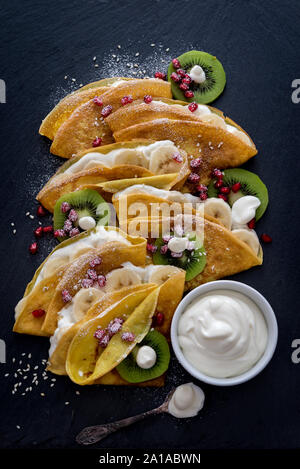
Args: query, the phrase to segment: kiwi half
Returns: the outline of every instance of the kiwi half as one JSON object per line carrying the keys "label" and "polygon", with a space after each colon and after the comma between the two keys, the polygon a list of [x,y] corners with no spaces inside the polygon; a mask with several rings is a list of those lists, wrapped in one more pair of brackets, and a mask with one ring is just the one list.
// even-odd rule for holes
{"label": "kiwi half", "polygon": [[[256,211],[256,221],[260,219],[264,213],[268,205],[269,198],[268,197],[268,192],[267,188],[260,178],[255,174],[251,172],[244,169],[237,168],[233,169],[228,169],[224,171],[223,181],[224,185],[230,187],[238,182],[241,183],[241,189],[237,193],[233,193],[233,191],[231,191],[228,197],[228,203],[232,206],[235,201],[239,198],[243,196],[249,195],[257,197],[260,200],[261,204]],[[208,197],[217,197],[219,191],[215,188],[214,183],[216,181],[211,181],[208,187]]]}
{"label": "kiwi half", "polygon": [[[56,203],[54,209],[54,230],[63,229],[64,224],[68,217],[68,213],[63,213],[61,209],[62,202],[68,202],[72,208],[78,213],[78,220],[74,222],[74,226],[79,228],[78,221],[81,217],[88,216],[93,217],[97,225],[108,225],[110,217],[110,210],[108,205],[97,191],[88,189],[81,190],[66,194],[59,198]],[[68,238],[66,235],[65,237],[57,238],[61,241]]]}
{"label": "kiwi half", "polygon": [[[204,270],[206,263],[206,256],[204,247],[197,234],[193,232],[188,235],[189,240],[195,242],[195,248],[193,251],[185,250],[181,258],[176,258],[172,257],[170,251],[165,254],[161,254],[161,247],[165,244],[162,238],[156,239],[155,244],[157,248],[156,252],[153,255],[153,263],[156,265],[173,265],[182,269],[186,271],[186,281],[190,281]],[[173,233],[170,234],[173,236]]]}
{"label": "kiwi half", "polygon": [[182,69],[188,74],[195,65],[200,65],[205,73],[206,78],[203,83],[198,83],[192,82],[189,88],[194,94],[194,98],[186,98],[183,91],[179,87],[180,83],[174,82],[171,78],[171,74],[177,71],[172,62],[170,64],[168,68],[168,79],[171,83],[171,87],[174,98],[177,99],[190,102],[195,101],[199,103],[206,104],[213,101],[223,92],[226,82],[226,77],[224,69],[219,60],[214,56],[205,52],[193,50],[185,53],[178,57]]}
{"label": "kiwi half", "polygon": [[[128,357],[125,358],[116,368],[122,378],[131,383],[139,383],[157,378],[168,370],[170,359],[170,352],[168,343],[165,337],[157,331],[153,330],[148,333],[141,343],[136,346]],[[147,369],[140,368],[136,362],[136,358],[139,348],[145,345],[150,346],[155,350],[157,358],[156,362],[151,368]]]}

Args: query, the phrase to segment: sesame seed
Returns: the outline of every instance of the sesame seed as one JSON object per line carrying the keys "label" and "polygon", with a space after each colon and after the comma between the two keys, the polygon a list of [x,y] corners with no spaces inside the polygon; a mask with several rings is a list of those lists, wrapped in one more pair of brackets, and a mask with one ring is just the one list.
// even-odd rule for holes
{"label": "sesame seed", "polygon": [[29,218],[34,219],[34,216],[33,215],[29,215]]}
{"label": "sesame seed", "polygon": [[18,429],[22,428],[18,425],[16,425],[16,428]]}
{"label": "sesame seed", "polygon": [[65,401],[65,405],[69,405],[69,404],[68,400],[66,403]]}

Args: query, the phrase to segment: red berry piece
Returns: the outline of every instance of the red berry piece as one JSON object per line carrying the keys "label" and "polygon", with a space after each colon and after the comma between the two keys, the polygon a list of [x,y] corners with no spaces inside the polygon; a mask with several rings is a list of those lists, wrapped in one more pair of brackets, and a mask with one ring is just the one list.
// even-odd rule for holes
{"label": "red berry piece", "polygon": [[183,162],[183,158],[181,154],[180,153],[176,153],[172,155],[173,160],[177,162],[177,163],[181,163]]}
{"label": "red berry piece", "polygon": [[192,160],[191,159],[190,166],[193,169],[197,169],[201,166],[203,162],[201,158],[196,158]]}
{"label": "red berry piece", "polygon": [[73,226],[72,222],[71,221],[67,219],[66,221],[65,219],[63,230],[66,232],[70,232],[72,230]]}
{"label": "red berry piece", "polygon": [[40,205],[39,205],[37,209],[37,216],[42,217],[46,216],[47,214],[46,210]]}
{"label": "red berry piece", "polygon": [[130,95],[126,96],[125,96],[121,99],[121,103],[123,106],[133,102],[133,97]]}
{"label": "red berry piece", "polygon": [[104,287],[106,284],[106,279],[105,275],[99,275],[98,278],[98,284],[100,287]]}
{"label": "red berry piece", "polygon": [[152,252],[150,253],[155,253],[157,250],[157,246],[154,245],[150,243],[147,243],[147,251]]}
{"label": "red berry piece", "polygon": [[106,333],[99,341],[99,346],[103,348],[106,348],[110,340],[110,338],[108,334]]}
{"label": "red berry piece", "polygon": [[170,76],[170,77],[175,83],[179,83],[181,80],[181,78],[177,73],[173,72]]}
{"label": "red berry piece", "polygon": [[80,234],[80,230],[76,227],[75,227],[71,229],[69,233],[69,236],[71,237],[78,236],[76,235]]}
{"label": "red berry piece", "polygon": [[95,257],[94,259],[90,261],[90,267],[95,268],[93,267],[97,267],[96,266],[101,264],[102,260],[100,257]]}
{"label": "red berry piece", "polygon": [[178,59],[177,58],[173,58],[175,59],[172,59],[172,63],[174,67],[174,68],[178,69],[181,68],[181,65]]}
{"label": "red berry piece", "polygon": [[164,255],[168,252],[168,245],[166,244],[162,246],[161,245],[160,252],[163,256]]}
{"label": "red berry piece", "polygon": [[146,104],[150,104],[152,101],[152,96],[148,95],[145,95],[144,97],[144,101]]}
{"label": "red berry piece", "polygon": [[72,301],[72,297],[67,289],[63,289],[65,290],[62,290],[62,296],[63,302],[68,303],[66,302]]}
{"label": "red berry piece", "polygon": [[184,78],[182,79],[182,83],[184,83],[188,85],[190,85],[192,81],[192,80],[189,75],[186,74]]}
{"label": "red berry piece", "polygon": [[199,175],[195,173],[191,173],[188,178],[188,181],[193,184],[198,184],[200,179],[200,176]]}
{"label": "red berry piece", "polygon": [[194,95],[193,91],[189,90],[188,90],[184,92],[185,97],[188,98],[193,98],[194,96]]}
{"label": "red berry piece", "polygon": [[183,83],[182,82],[179,86],[180,89],[184,91],[186,91],[190,88],[189,87],[187,84]]}
{"label": "red berry piece", "polygon": [[45,314],[45,310],[41,309],[37,309],[33,311],[32,310],[32,315],[36,318],[43,317]]}
{"label": "red berry piece", "polygon": [[104,329],[103,329],[100,328],[95,331],[94,336],[97,340],[101,340],[103,339],[106,334],[107,336],[107,331]]}
{"label": "red berry piece", "polygon": [[235,193],[237,193],[241,188],[241,184],[242,183],[239,182],[235,183],[233,186],[232,184],[231,190]]}
{"label": "red berry piece", "polygon": [[95,281],[96,279],[97,281],[98,276],[96,271],[93,269],[88,269],[87,272],[87,277]]}
{"label": "red berry piece", "polygon": [[267,244],[272,242],[272,240],[271,236],[267,235],[269,234],[263,233],[261,236],[262,241],[265,243],[267,243]]}
{"label": "red berry piece", "polygon": [[202,192],[199,194],[199,198],[203,201],[207,199],[208,197],[207,193],[206,192]]}
{"label": "red berry piece", "polygon": [[69,213],[68,218],[71,222],[76,222],[78,218],[78,215],[75,209],[71,209]]}
{"label": "red berry piece", "polygon": [[53,227],[50,225],[48,226],[43,227],[43,232],[46,233],[52,233],[53,231]]}
{"label": "red berry piece", "polygon": [[160,312],[155,316],[155,324],[158,326],[162,326],[162,325],[164,321],[164,314]]}
{"label": "red berry piece", "polygon": [[220,179],[218,180],[214,183],[215,188],[220,189],[223,185],[224,184],[222,180]]}
{"label": "red berry piece", "polygon": [[196,189],[197,191],[202,192],[207,192],[208,189],[206,185],[201,184],[197,186]]}
{"label": "red berry piece", "polygon": [[89,288],[93,286],[94,282],[94,280],[87,278],[81,280],[81,284],[82,288]]}
{"label": "red berry piece", "polygon": [[54,232],[54,237],[58,238],[59,237],[65,237],[66,235],[65,231],[63,229],[59,229],[55,231]]}
{"label": "red berry piece", "polygon": [[216,197],[223,199],[226,203],[228,199],[227,195],[223,194],[218,194],[218,196]]}
{"label": "red berry piece", "polygon": [[36,254],[36,253],[38,250],[38,246],[36,242],[32,243],[29,247],[29,252],[32,254]]}
{"label": "red berry piece", "polygon": [[71,211],[71,205],[67,202],[63,202],[61,205],[61,210],[63,213],[67,213],[70,209]]}
{"label": "red berry piece", "polygon": [[107,331],[110,337],[121,331],[124,321],[122,318],[118,318],[118,317],[110,321],[110,322],[107,327]]}
{"label": "red berry piece", "polygon": [[112,106],[110,105],[108,105],[104,107],[101,112],[102,117],[104,117],[104,118],[111,114],[112,110]]}
{"label": "red berry piece", "polygon": [[195,102],[193,102],[189,104],[188,108],[191,112],[195,112],[198,108],[198,104]]}
{"label": "red berry piece", "polygon": [[248,222],[248,224],[247,224],[249,229],[255,229],[256,223],[256,221],[254,217],[253,219]]}
{"label": "red berry piece", "polygon": [[186,74],[185,70],[184,70],[180,68],[180,69],[177,70],[177,73],[181,78],[185,78]]}
{"label": "red berry piece", "polygon": [[101,98],[97,96],[96,95],[93,99],[93,102],[97,105],[101,107],[102,105],[103,107],[103,102]]}
{"label": "red berry piece", "polygon": [[226,195],[230,193],[230,188],[225,186],[220,188],[220,192],[223,194],[227,194]]}
{"label": "red berry piece", "polygon": [[128,342],[133,342],[135,339],[135,335],[133,333],[129,332],[126,332],[122,333],[121,337],[123,341]]}
{"label": "red berry piece", "polygon": [[43,234],[43,229],[41,226],[39,227],[34,230],[34,234],[36,238],[41,238]]}
{"label": "red berry piece", "polygon": [[102,138],[98,137],[96,137],[92,143],[92,146],[95,147],[99,147],[102,143]]}
{"label": "red berry piece", "polygon": [[164,80],[166,79],[166,74],[161,72],[156,72],[154,76],[156,78],[158,78]]}
{"label": "red berry piece", "polygon": [[220,169],[215,168],[212,172],[212,176],[218,178],[223,178],[223,174]]}

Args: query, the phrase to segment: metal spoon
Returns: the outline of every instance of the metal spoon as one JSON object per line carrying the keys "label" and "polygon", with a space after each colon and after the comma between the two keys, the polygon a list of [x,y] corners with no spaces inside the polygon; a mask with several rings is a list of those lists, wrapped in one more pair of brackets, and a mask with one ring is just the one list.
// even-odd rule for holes
{"label": "metal spoon", "polygon": [[112,433],[120,429],[128,426],[149,416],[168,412],[168,406],[175,389],[174,387],[167,396],[164,402],[158,407],[143,413],[117,421],[108,424],[92,426],[84,428],[76,437],[76,441],[78,444],[87,445],[93,444],[103,439]]}

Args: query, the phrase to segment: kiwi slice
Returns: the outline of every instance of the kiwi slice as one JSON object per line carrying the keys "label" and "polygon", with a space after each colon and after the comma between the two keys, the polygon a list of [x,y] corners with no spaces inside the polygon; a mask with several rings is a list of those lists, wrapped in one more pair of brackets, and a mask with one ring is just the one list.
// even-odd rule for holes
{"label": "kiwi slice", "polygon": [[[161,254],[161,247],[165,245],[164,239],[160,238],[156,239],[155,244],[157,248],[156,252],[153,255],[153,263],[156,265],[173,265],[187,271],[186,272],[186,281],[190,281],[204,270],[206,263],[206,255],[204,247],[200,239],[194,231],[188,235],[189,240],[195,242],[195,249],[191,251],[189,250],[185,250],[180,258],[175,258],[171,256],[171,252],[169,251],[165,254]],[[175,236],[172,232],[170,236]]]}
{"label": "kiwi slice", "polygon": [[193,91],[194,95],[192,98],[186,98],[184,92],[179,88],[180,83],[174,82],[171,78],[171,74],[178,71],[171,62],[168,68],[168,79],[171,83],[171,87],[174,98],[177,99],[190,102],[195,101],[199,103],[206,104],[213,101],[223,92],[226,82],[226,76],[223,66],[217,58],[205,52],[192,50],[181,55],[178,58],[182,69],[188,74],[195,65],[201,66],[205,74],[205,80],[201,83],[192,82],[189,86],[189,90]]}
{"label": "kiwi slice", "polygon": [[[257,208],[256,213],[256,221],[260,219],[264,213],[268,205],[268,192],[267,188],[260,178],[255,174],[251,172],[244,169],[237,168],[233,169],[228,169],[222,172],[224,173],[223,179],[224,185],[230,187],[239,182],[241,185],[241,189],[235,193],[231,191],[228,196],[228,203],[232,206],[235,201],[242,196],[251,195],[259,198],[261,205]],[[211,181],[208,187],[208,197],[217,197],[218,193],[218,189],[215,188],[214,183],[216,181]]]}
{"label": "kiwi slice", "polygon": [[[170,352],[168,343],[165,337],[157,331],[154,330],[149,332],[140,344],[136,345],[131,354],[120,363],[116,368],[122,378],[131,383],[139,383],[157,378],[165,373],[169,366],[170,358]],[[150,369],[144,369],[138,366],[136,359],[139,348],[145,345],[152,347],[156,353],[156,362]]]}
{"label": "kiwi slice", "polygon": [[[63,213],[61,209],[62,202],[66,202],[77,212],[78,218],[77,220],[73,222],[73,226],[82,231],[78,224],[78,220],[83,217],[87,217],[88,216],[94,218],[96,225],[108,225],[110,217],[110,210],[108,205],[97,191],[89,189],[84,189],[62,195],[57,201],[54,208],[54,230],[63,229],[65,222],[68,218],[68,213]],[[58,238],[61,241],[69,237],[66,233],[66,236]]]}

